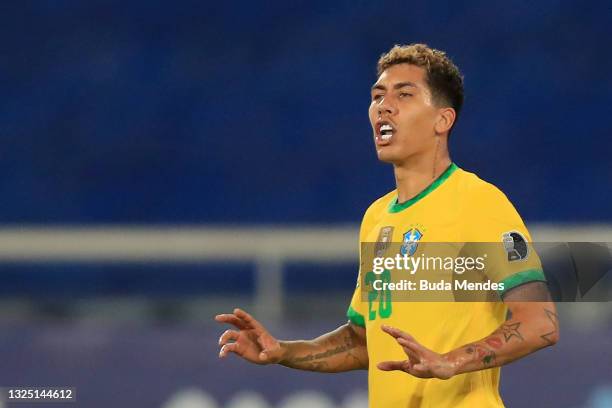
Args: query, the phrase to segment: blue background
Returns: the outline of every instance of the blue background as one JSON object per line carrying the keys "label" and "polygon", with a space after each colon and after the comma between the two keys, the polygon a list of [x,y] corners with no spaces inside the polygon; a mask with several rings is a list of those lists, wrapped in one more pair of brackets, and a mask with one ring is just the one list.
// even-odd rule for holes
{"label": "blue background", "polygon": [[371,201],[395,187],[390,167],[376,161],[367,115],[370,85],[374,82],[377,57],[396,43],[425,42],[448,53],[465,74],[466,103],[450,145],[455,162],[503,189],[527,221],[582,222],[611,221],[610,110],[612,103],[612,56],[604,47],[612,36],[609,1],[516,1],[502,6],[496,2],[367,2],[363,1],[233,2],[226,4],[197,1],[92,1],[82,2],[63,1],[3,3],[0,28],[2,39],[0,130],[2,141],[0,152],[0,223],[29,223],[357,223]]}
{"label": "blue background", "polygon": [[[0,226],[122,224],[180,224],[199,225],[292,224],[297,230],[303,225],[357,224],[370,202],[395,187],[391,167],[376,160],[367,113],[377,58],[396,43],[422,42],[446,51],[465,74],[466,103],[450,142],[454,162],[502,188],[528,223],[611,223],[612,56],[608,49],[612,33],[610,1],[461,1],[324,1],[256,2],[59,0],[55,1],[3,1],[0,8]],[[255,265],[240,262],[111,264],[75,260],[62,262],[0,262],[0,344],[6,355],[0,385],[76,385],[81,404],[90,407],[125,406],[159,407],[180,389],[195,386],[224,403],[241,388],[255,389],[275,404],[290,391],[312,388],[325,391],[338,403],[348,391],[366,386],[365,372],[330,377],[275,368],[261,369],[233,359],[221,363],[215,358],[220,327],[212,325],[211,315],[222,311],[219,298],[237,306],[256,292]],[[563,324],[562,340],[556,348],[540,352],[504,369],[502,392],[509,406],[611,407],[612,392],[609,314],[592,323],[593,314],[572,318],[590,330]],[[275,335],[309,339],[342,323],[358,269],[355,262],[328,266],[299,263],[283,265],[284,313],[294,319],[276,327]],[[206,300],[209,314],[188,302]],[[330,300],[342,305],[317,313]],[[239,381],[226,381],[238,373]]]}

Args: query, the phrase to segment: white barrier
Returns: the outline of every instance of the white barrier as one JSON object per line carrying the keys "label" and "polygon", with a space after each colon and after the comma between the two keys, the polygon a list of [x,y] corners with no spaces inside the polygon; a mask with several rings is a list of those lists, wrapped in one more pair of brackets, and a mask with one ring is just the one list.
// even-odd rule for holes
{"label": "white barrier", "polygon": [[[256,261],[262,259],[279,259],[283,261],[302,261],[325,262],[355,260],[358,248],[358,226],[288,227],[257,226],[237,228],[224,228],[188,226],[182,227],[156,227],[152,226],[134,227],[121,226],[81,227],[33,227],[25,226],[17,228],[0,228],[0,261],[23,262],[72,262],[76,261],[99,262],[139,262],[162,261],[174,262],[209,261]],[[612,242],[612,225],[576,225],[534,224],[529,228],[535,242]]]}
{"label": "white barrier", "polygon": [[[174,263],[191,262],[252,262],[256,269],[255,311],[272,319],[278,319],[282,310],[283,299],[282,278],[284,265],[289,262],[306,261],[316,263],[356,262],[358,255],[358,226],[323,226],[319,227],[297,226],[287,227],[257,226],[224,228],[200,226],[173,226],[165,227],[153,226],[131,227],[126,226],[68,227],[46,227],[24,226],[17,228],[0,228],[0,262],[24,263],[37,262],[48,263],[52,262],[131,263],[162,262]],[[534,242],[612,242],[612,225],[585,225],[529,224]]]}

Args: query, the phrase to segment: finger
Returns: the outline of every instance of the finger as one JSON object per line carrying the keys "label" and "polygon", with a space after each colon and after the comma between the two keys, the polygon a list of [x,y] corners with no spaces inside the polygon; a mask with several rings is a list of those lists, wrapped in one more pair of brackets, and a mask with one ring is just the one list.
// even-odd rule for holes
{"label": "finger", "polygon": [[397,339],[398,342],[402,347],[405,353],[408,355],[411,362],[416,363],[421,362],[426,355],[428,351],[427,349],[423,347],[416,343],[408,341],[401,339]]}
{"label": "finger", "polygon": [[408,349],[418,355],[423,355],[430,351],[430,350],[420,344],[414,340],[409,340],[401,338],[396,340],[400,345],[406,349]]}
{"label": "finger", "polygon": [[226,344],[231,340],[235,341],[238,340],[240,333],[234,330],[226,330],[220,337],[218,343],[221,347],[222,346]]}
{"label": "finger", "polygon": [[415,341],[402,338],[398,338],[396,341],[402,346],[411,350],[415,352],[420,353],[427,350],[427,349]]}
{"label": "finger", "polygon": [[221,349],[219,353],[219,358],[225,358],[229,352],[234,353],[242,357],[242,353],[240,348],[239,347],[238,343],[231,343],[229,344],[225,344]]}
{"label": "finger", "polygon": [[413,347],[412,343],[407,342],[403,339],[399,338],[401,339],[397,339],[397,341],[408,356],[410,358],[411,362],[419,362],[421,358],[421,354]]}
{"label": "finger", "polygon": [[241,309],[238,308],[234,309],[234,315],[241,319],[248,324],[248,325],[257,330],[264,330],[263,326],[254,318],[248,313]]}
{"label": "finger", "polygon": [[396,328],[390,326],[384,325],[382,325],[381,328],[383,331],[395,338],[401,338],[410,339],[414,340],[414,339],[411,335]]}
{"label": "finger", "polygon": [[406,366],[406,362],[404,361],[385,361],[377,364],[377,368],[383,371],[390,371],[399,370],[404,371],[404,370]]}
{"label": "finger", "polygon": [[221,314],[214,317],[217,322],[231,324],[241,330],[249,328],[248,324],[233,314]]}

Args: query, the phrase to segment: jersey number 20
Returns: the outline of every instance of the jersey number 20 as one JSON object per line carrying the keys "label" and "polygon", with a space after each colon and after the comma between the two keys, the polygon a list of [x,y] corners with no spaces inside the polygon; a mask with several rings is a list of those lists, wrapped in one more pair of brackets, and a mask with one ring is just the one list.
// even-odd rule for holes
{"label": "jersey number 20", "polygon": [[[388,284],[391,280],[390,271],[384,270],[380,275],[376,275],[373,271],[366,273],[365,279],[365,283],[370,289],[368,293],[368,319],[371,321],[376,319],[377,314],[383,319],[390,317],[392,310],[391,292],[389,289],[383,290],[378,290],[374,289],[374,281],[378,280]],[[378,299],[378,310],[375,310],[375,303]]]}

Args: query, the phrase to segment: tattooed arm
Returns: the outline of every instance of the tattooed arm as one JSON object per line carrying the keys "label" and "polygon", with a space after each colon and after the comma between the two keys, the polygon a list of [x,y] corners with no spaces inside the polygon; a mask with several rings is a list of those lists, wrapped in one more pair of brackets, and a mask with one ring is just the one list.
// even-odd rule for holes
{"label": "tattooed arm", "polygon": [[412,336],[397,329],[385,326],[383,330],[394,337],[410,359],[403,361],[378,363],[380,370],[401,370],[421,378],[429,378],[433,377],[446,379],[458,374],[504,365],[540,349],[555,344],[559,337],[559,330],[555,304],[551,301],[545,282],[532,282],[513,289],[505,296],[504,301],[509,308],[508,320],[490,335],[474,343],[468,344],[445,354],[438,354],[420,345]]}
{"label": "tattooed arm", "polygon": [[296,341],[280,342],[281,346],[285,350],[283,358],[278,362],[282,365],[297,369],[322,372],[338,372],[368,368],[368,358],[365,337],[365,329],[351,323],[347,323],[335,330],[310,341]]}
{"label": "tattooed arm", "polygon": [[231,324],[240,330],[226,330],[219,339],[220,350],[219,357],[224,358],[229,353],[234,353],[253,363],[260,364],[272,364],[276,363],[292,368],[311,371],[328,372],[337,372],[368,368],[368,359],[365,334],[365,329],[348,323],[331,332],[309,341],[280,341],[273,337],[263,325],[246,312],[240,309],[235,309],[233,313],[217,315],[215,318],[218,322]]}
{"label": "tattooed arm", "polygon": [[[452,364],[454,374],[458,374],[476,370],[504,365],[538,350],[555,344],[559,337],[559,328],[555,305],[549,298],[546,284],[542,282],[534,282],[516,288],[507,294],[504,299],[509,311],[507,321],[489,336],[476,343],[470,344],[446,354],[445,358]],[[526,299],[531,301],[520,301]]]}

